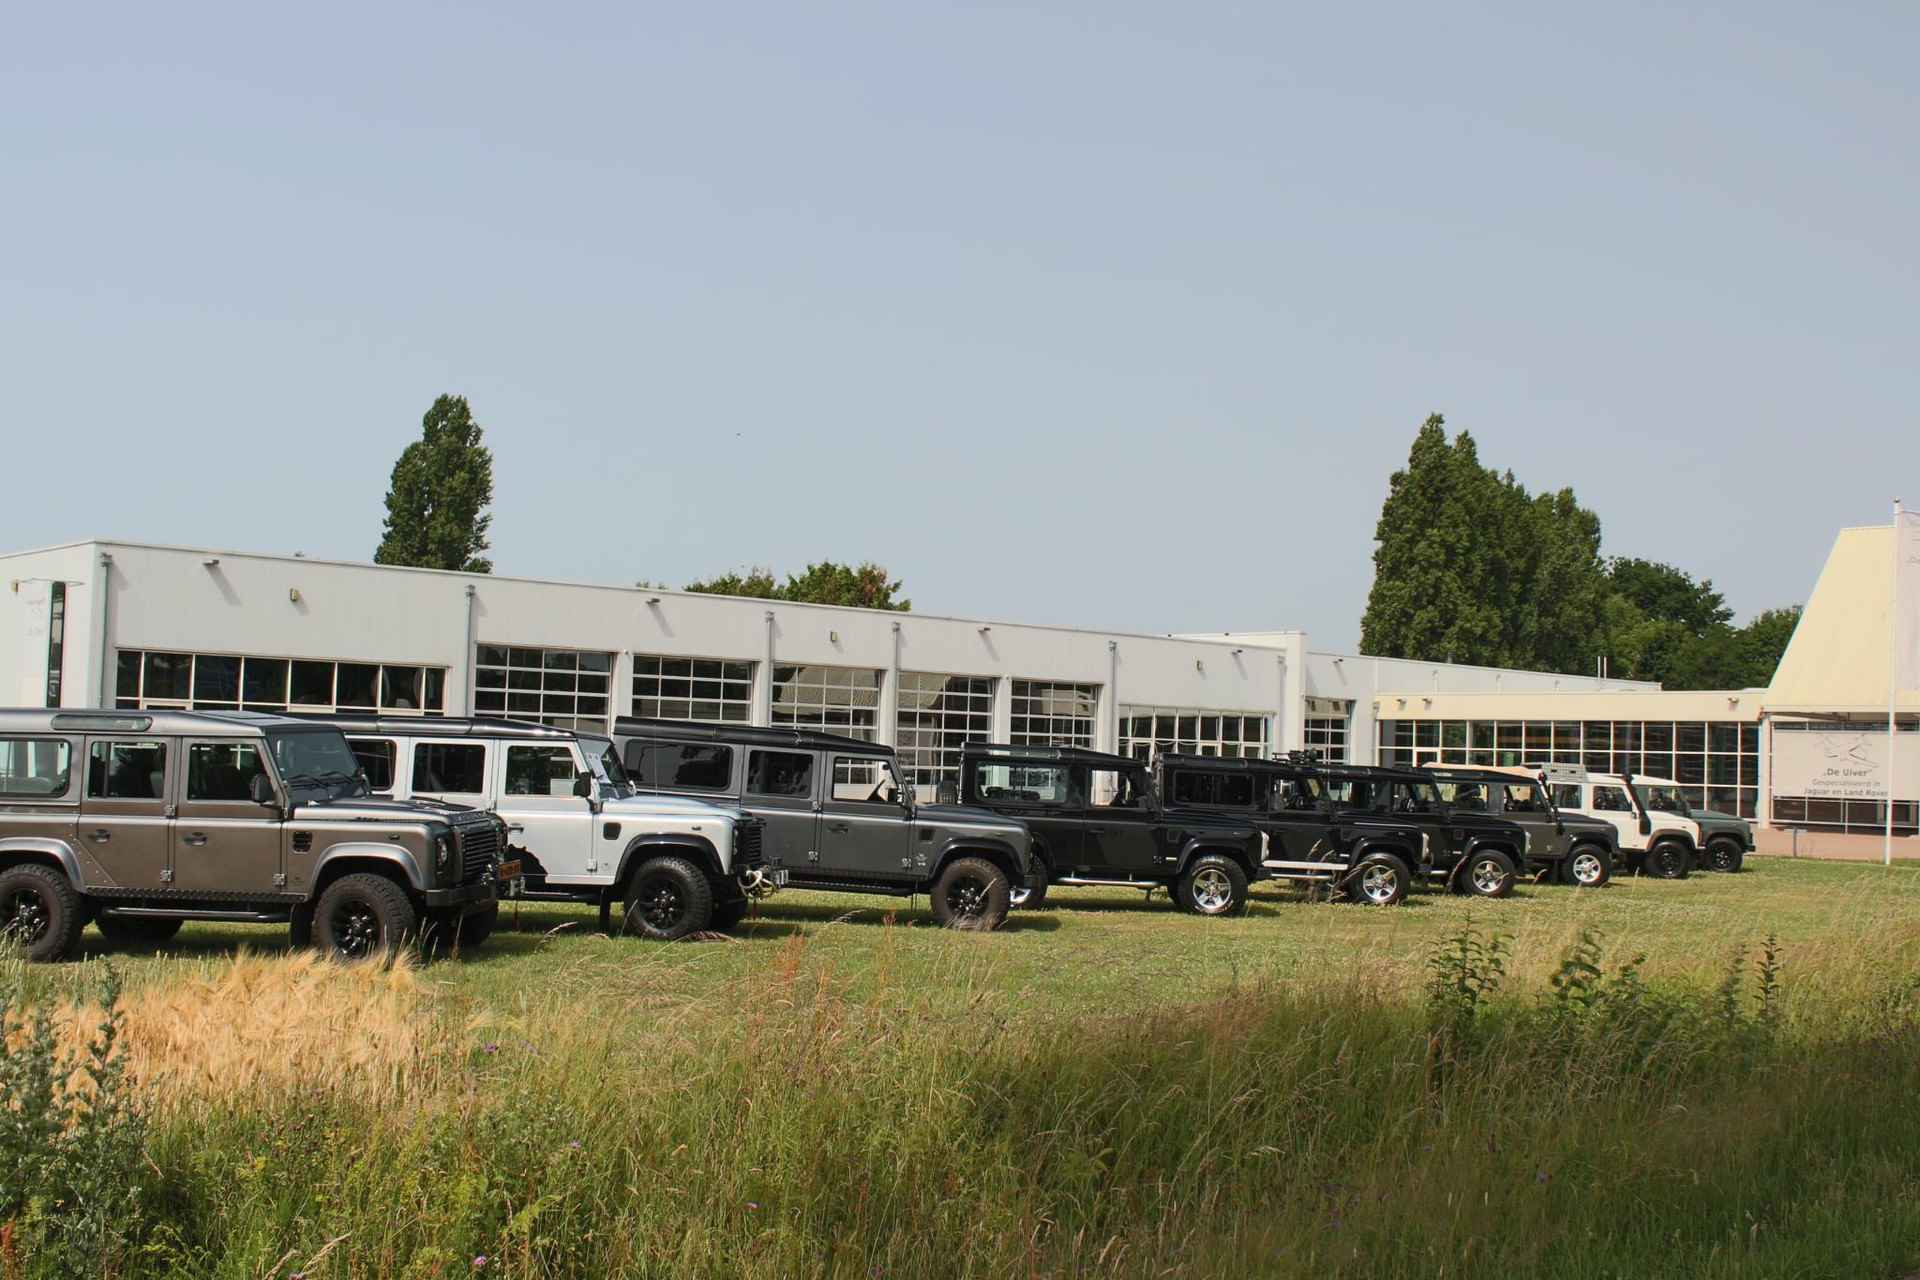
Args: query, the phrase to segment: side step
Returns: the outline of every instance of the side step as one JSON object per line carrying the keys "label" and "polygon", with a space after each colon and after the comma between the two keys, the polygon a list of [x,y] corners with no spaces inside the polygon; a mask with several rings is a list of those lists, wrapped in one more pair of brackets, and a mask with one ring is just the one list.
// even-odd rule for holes
{"label": "side step", "polygon": [[99,914],[126,917],[257,923],[287,923],[291,917],[287,911],[255,911],[220,909],[159,908],[153,907],[107,907],[100,910]]}
{"label": "side step", "polygon": [[1142,880],[1108,879],[1072,876],[1056,876],[1049,881],[1054,885],[1085,887],[1110,887],[1149,891],[1165,887],[1164,882],[1159,880]]}

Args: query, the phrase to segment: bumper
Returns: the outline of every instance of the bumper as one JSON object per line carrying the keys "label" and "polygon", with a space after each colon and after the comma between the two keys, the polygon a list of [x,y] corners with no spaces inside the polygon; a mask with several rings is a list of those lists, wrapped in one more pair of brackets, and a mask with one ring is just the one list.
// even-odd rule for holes
{"label": "bumper", "polygon": [[428,908],[444,908],[496,901],[496,883],[490,879],[455,887],[425,890],[418,895]]}

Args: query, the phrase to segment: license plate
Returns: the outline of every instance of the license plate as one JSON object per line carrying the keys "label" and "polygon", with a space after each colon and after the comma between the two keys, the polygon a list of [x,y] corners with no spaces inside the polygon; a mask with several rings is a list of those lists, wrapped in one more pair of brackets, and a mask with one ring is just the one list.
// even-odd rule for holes
{"label": "license plate", "polygon": [[522,865],[520,861],[514,860],[499,864],[498,871],[498,878],[502,881],[510,881],[520,878],[522,871]]}

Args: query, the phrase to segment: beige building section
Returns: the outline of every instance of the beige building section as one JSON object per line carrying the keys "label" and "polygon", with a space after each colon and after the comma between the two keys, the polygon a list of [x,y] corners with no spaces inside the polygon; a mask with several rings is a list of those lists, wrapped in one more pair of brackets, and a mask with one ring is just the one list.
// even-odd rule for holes
{"label": "beige building section", "polygon": [[[1893,591],[1893,531],[1891,526],[1842,529],[1835,542],[1800,623],[1766,693],[1764,704],[1768,714],[1885,720],[1891,664],[1891,607]],[[1920,689],[1900,691],[1899,711],[1920,713]],[[1920,602],[1906,601],[1906,610],[1920,609]]]}

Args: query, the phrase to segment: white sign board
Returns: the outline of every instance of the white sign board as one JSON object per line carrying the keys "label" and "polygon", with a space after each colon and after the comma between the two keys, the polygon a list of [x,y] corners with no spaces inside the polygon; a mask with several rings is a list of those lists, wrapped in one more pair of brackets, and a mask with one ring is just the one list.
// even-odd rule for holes
{"label": "white sign board", "polygon": [[[1772,736],[1772,793],[1777,796],[1835,799],[1887,800],[1887,736],[1885,724],[1852,728],[1814,728],[1807,731],[1775,731]],[[1920,799],[1920,733],[1900,733],[1895,762],[1897,800]]]}

